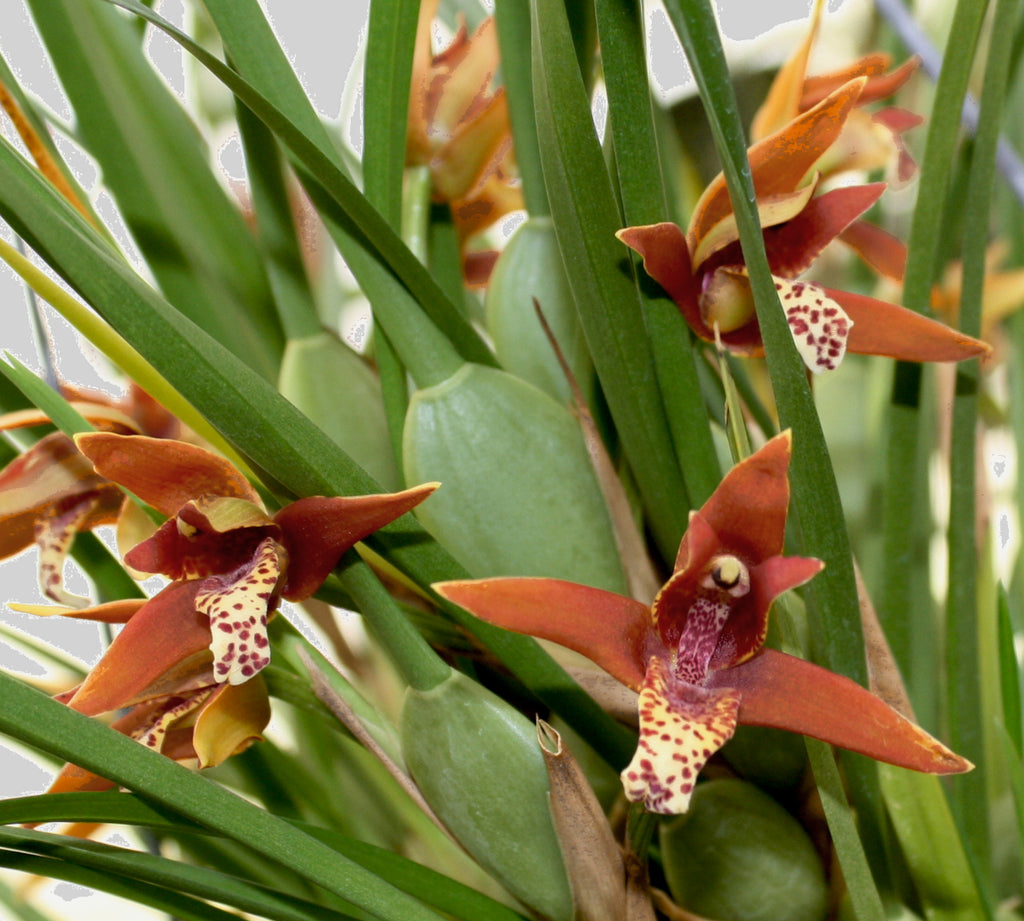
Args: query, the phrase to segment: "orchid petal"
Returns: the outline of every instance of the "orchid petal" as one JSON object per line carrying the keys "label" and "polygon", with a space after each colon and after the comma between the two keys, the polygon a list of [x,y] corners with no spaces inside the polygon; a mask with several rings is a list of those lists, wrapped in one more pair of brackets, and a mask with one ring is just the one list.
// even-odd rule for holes
{"label": "orchid petal", "polygon": [[[693,514],[675,561],[675,570],[703,568],[713,552],[734,554],[752,567],[782,552],[789,499],[788,470],[791,451],[792,432],[787,430],[769,440],[756,452],[732,468],[699,512]],[[712,533],[717,539],[714,551],[707,551]],[[704,520],[695,531],[697,517]]]}
{"label": "orchid petal", "polygon": [[261,677],[257,677],[240,685],[222,685],[215,690],[196,720],[193,733],[193,743],[200,767],[211,767],[242,751],[254,742],[262,739],[262,733],[269,722],[271,714],[266,686]]}
{"label": "orchid petal", "polygon": [[272,537],[264,539],[251,559],[243,569],[226,576],[212,576],[202,581],[201,588],[195,599],[196,609],[208,615],[211,639],[209,648],[213,656],[214,675],[217,681],[237,685],[247,681],[270,662],[267,625],[282,567],[279,547]]}
{"label": "orchid petal", "polygon": [[638,690],[643,683],[648,660],[654,653],[667,654],[652,628],[648,607],[628,597],[566,581],[542,578],[511,577],[436,583],[432,587],[442,597],[459,605],[488,623],[555,642],[586,656],[627,686]]}
{"label": "orchid petal", "polygon": [[128,622],[68,702],[76,710],[90,716],[125,707],[143,696],[154,697],[169,694],[181,685],[182,676],[196,672],[202,664],[208,670],[210,634],[208,617],[195,610],[195,596],[202,587],[202,582],[173,582],[143,605]]}
{"label": "orchid petal", "polygon": [[[748,153],[757,199],[795,190],[817,161],[838,137],[852,108],[856,104],[866,77],[845,84],[813,108],[802,114],[780,130],[750,147]],[[705,235],[733,209],[724,176],[721,172],[707,187],[695,207],[686,237],[689,250],[694,252]]]}
{"label": "orchid petal", "polygon": [[772,273],[783,278],[794,278],[808,269],[826,247],[876,202],[885,190],[884,182],[865,185],[843,187],[835,189],[813,198],[801,212],[783,225],[767,229],[764,234],[766,252]]}
{"label": "orchid petal", "polygon": [[853,222],[839,234],[838,239],[848,246],[869,266],[879,275],[897,282],[903,282],[907,259],[907,247],[898,238],[876,225],[864,220],[858,220]]}
{"label": "orchid petal", "polygon": [[639,735],[637,753],[621,775],[627,800],[643,803],[648,811],[661,814],[678,814],[686,811],[699,773],[710,756],[722,747],[733,735],[741,702],[736,692],[726,688],[710,690],[673,679],[667,663],[657,657],[652,657],[639,698]]}
{"label": "orchid petal", "polygon": [[489,169],[494,169],[502,159],[511,141],[506,97],[502,90],[490,97],[485,107],[473,119],[462,124],[432,158],[431,169],[436,192],[442,200],[459,200],[469,195]]}
{"label": "orchid petal", "polygon": [[245,499],[222,496],[206,496],[181,506],[176,517],[162,524],[151,537],[125,554],[125,562],[134,569],[147,573],[160,573],[172,579],[193,579],[228,572],[246,563],[261,540],[268,535],[277,536],[279,529],[260,507]]}
{"label": "orchid petal", "polygon": [[642,258],[645,271],[666,291],[679,308],[687,322],[702,338],[713,342],[713,331],[705,324],[700,312],[698,299],[700,293],[698,284],[695,278],[685,235],[676,224],[668,222],[642,226],[628,227],[617,232],[616,237],[639,254]]}
{"label": "orchid petal", "polygon": [[[757,208],[760,225],[763,229],[790,222],[802,212],[814,196],[818,183],[816,177],[796,191],[775,194],[757,200]],[[700,267],[712,255],[739,240],[738,223],[735,213],[730,212],[704,235],[693,255],[693,266]]]}
{"label": "orchid petal", "polygon": [[80,501],[67,505],[63,503],[48,507],[40,513],[35,525],[35,537],[39,550],[39,569],[40,585],[44,594],[59,604],[75,608],[86,607],[90,602],[90,598],[74,595],[63,588],[63,569],[75,537],[99,503],[96,497],[85,497]]}
{"label": "orchid petal", "polygon": [[989,345],[906,308],[867,296],[828,288],[822,288],[828,296],[839,303],[854,324],[847,345],[851,352],[863,354],[880,355],[906,361],[919,362],[959,361],[978,357],[987,358],[992,351]]}
{"label": "orchid petal", "polygon": [[111,487],[95,474],[89,463],[74,447],[71,441],[59,431],[43,438],[0,471],[0,557],[9,556],[30,546],[34,540],[35,521],[44,509],[62,500],[106,491],[94,524],[112,523],[115,519]]}
{"label": "orchid petal", "polygon": [[210,695],[212,688],[184,698],[173,698],[169,706],[154,711],[150,720],[137,728],[130,736],[153,751],[162,752],[168,731],[173,724],[183,719],[202,706]]}
{"label": "orchid petal", "polygon": [[275,514],[274,521],[281,531],[281,542],[289,553],[289,562],[282,596],[289,600],[303,600],[317,590],[345,552],[367,536],[405,514],[429,496],[440,484],[431,481],[396,493],[348,497],[312,497],[296,501]]}
{"label": "orchid petal", "polygon": [[753,119],[751,127],[751,138],[756,141],[771,134],[796,117],[801,110],[800,103],[804,90],[808,60],[819,30],[824,4],[823,0],[816,0],[812,13],[810,27],[805,38],[776,74],[765,100]]}
{"label": "orchid petal", "polygon": [[246,478],[229,462],[207,450],[184,442],[140,436],[126,436],[109,433],[89,433],[76,436],[75,444],[92,462],[97,474],[123,486],[162,514],[171,517],[188,501],[204,495],[230,496],[245,499],[257,505],[261,505],[259,497]]}
{"label": "orchid petal", "polygon": [[8,607],[13,610],[38,616],[62,616],[110,624],[125,624],[147,603],[147,599],[133,598],[113,601],[91,607],[83,608],[58,606],[8,603]]}
{"label": "orchid petal", "polygon": [[826,74],[809,77],[804,84],[804,91],[800,104],[801,110],[810,108],[849,80],[861,77],[868,78],[858,100],[858,105],[868,105],[891,96],[907,82],[920,65],[920,59],[915,56],[910,58],[890,73],[884,74],[891,61],[889,54],[875,53],[861,58],[843,69]]}
{"label": "orchid petal", "polygon": [[744,664],[711,675],[708,685],[735,688],[741,695],[739,721],[744,724],[774,727],[801,733],[884,762],[928,773],[947,774],[968,771],[972,766],[866,689],[849,679],[798,658],[772,650],[766,650]]}
{"label": "orchid petal", "polygon": [[440,75],[432,89],[436,94],[430,106],[431,130],[449,135],[455,135],[459,128],[477,117],[486,104],[499,62],[497,35],[493,17],[486,17],[471,36],[467,36],[466,29],[462,26],[451,44],[434,58],[433,66]]}
{"label": "orchid petal", "polygon": [[844,357],[852,327],[855,325],[839,303],[827,296],[822,288],[809,282],[793,281],[772,275],[773,280],[780,297],[797,350],[808,369],[816,374],[836,369]]}

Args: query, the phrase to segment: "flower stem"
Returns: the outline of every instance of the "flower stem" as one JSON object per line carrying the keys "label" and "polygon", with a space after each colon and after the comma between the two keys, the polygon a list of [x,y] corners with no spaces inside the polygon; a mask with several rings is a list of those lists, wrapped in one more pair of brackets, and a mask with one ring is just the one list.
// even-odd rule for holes
{"label": "flower stem", "polygon": [[374,638],[386,651],[405,681],[415,690],[426,691],[435,687],[448,677],[451,670],[436,654],[406,617],[370,567],[355,553],[351,551],[346,555],[344,568],[340,572],[340,581],[364,616],[367,628]]}

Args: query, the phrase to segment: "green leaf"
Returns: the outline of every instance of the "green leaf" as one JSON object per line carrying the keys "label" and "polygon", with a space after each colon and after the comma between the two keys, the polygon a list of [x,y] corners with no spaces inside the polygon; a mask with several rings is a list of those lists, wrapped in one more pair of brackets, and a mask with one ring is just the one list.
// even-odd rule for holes
{"label": "green leaf", "polygon": [[375,203],[386,220],[395,228],[400,226],[402,202],[402,177],[404,169],[413,53],[418,21],[419,0],[395,0],[389,3],[371,3],[370,8],[363,87],[364,143],[363,170],[366,198]]}
{"label": "green leaf", "polygon": [[237,921],[238,916],[180,892],[175,892],[105,872],[99,872],[61,860],[35,856],[14,851],[0,850],[0,866],[34,876],[63,880],[95,890],[102,891],[165,913],[181,921]]}
{"label": "green leaf", "polygon": [[1012,620],[1010,614],[1009,601],[1005,588],[1000,584],[998,588],[997,606],[998,655],[1002,709],[1002,721],[1007,736],[1015,748],[1018,759],[1024,758],[1024,697],[1022,697],[1020,666],[1017,658]]}
{"label": "green leaf", "polygon": [[666,559],[673,559],[686,526],[687,496],[656,383],[650,373],[652,358],[628,252],[613,236],[623,225],[595,132],[584,82],[578,67],[568,20],[561,0],[532,0],[534,93],[543,167],[556,232],[579,315],[625,454],[634,473],[659,548]]}
{"label": "green leaf", "polygon": [[[670,210],[661,178],[662,169],[644,46],[644,12],[639,5],[621,0],[600,0],[595,4],[609,106],[609,134],[613,145],[617,184],[626,226],[644,225],[670,219]],[[700,391],[695,362],[699,360],[691,333],[673,301],[644,279],[637,255],[631,257],[640,280],[642,310],[660,391],[677,459],[681,464],[691,507],[700,507],[721,481],[721,472],[711,435],[710,422]]]}
{"label": "green leaf", "polygon": [[977,921],[991,916],[975,884],[972,870],[938,778],[883,764],[879,769],[886,807],[894,827],[916,890],[929,921]]}
{"label": "green leaf", "polygon": [[255,851],[296,871],[302,876],[383,919],[437,921],[436,914],[319,841],[255,807],[225,789],[107,727],[76,712],[0,672],[0,690],[6,703],[0,716],[0,730],[18,740],[104,776],[118,784],[144,793],[149,800],[172,810],[213,831],[244,842]]}
{"label": "green leaf", "polygon": [[[384,849],[329,830],[294,821],[299,828],[407,892],[419,894],[437,908],[469,921],[520,921],[521,915],[485,896],[413,861]],[[57,821],[78,821],[120,825],[142,826],[172,837],[194,834],[210,834],[207,830],[134,795],[108,791],[99,793],[51,794],[0,800],[0,824]]]}
{"label": "green leaf", "polygon": [[[989,725],[980,675],[992,672],[982,666],[995,650],[987,638],[994,633],[991,615],[978,611],[979,549],[974,525],[977,513],[977,439],[980,363],[977,359],[957,364],[953,402],[950,462],[949,586],[947,600],[946,659],[950,744],[978,767],[953,788],[952,805],[968,849],[984,880],[988,878],[991,849],[988,811],[977,807],[987,796],[989,771],[986,755],[986,731]],[[995,0],[991,37],[988,44],[978,126],[973,147],[967,192],[963,253],[963,277],[960,307],[960,328],[966,335],[980,336],[990,209],[995,182],[996,152],[1004,116],[1007,84],[1019,3],[1014,0]]]}
{"label": "green leaf", "polygon": [[72,0],[31,0],[29,7],[75,113],[77,125],[86,148],[96,160],[134,238],[169,301],[264,375],[274,375],[282,343],[263,268],[242,216],[212,172],[204,145],[171,91],[148,62],[128,20],[103,3]]}
{"label": "green leaf", "polygon": [[84,868],[165,889],[172,893],[187,893],[190,898],[213,901],[277,921],[344,921],[350,917],[315,904],[228,875],[222,872],[98,842],[49,833],[22,829],[0,828],[0,852],[14,850],[37,854]]}

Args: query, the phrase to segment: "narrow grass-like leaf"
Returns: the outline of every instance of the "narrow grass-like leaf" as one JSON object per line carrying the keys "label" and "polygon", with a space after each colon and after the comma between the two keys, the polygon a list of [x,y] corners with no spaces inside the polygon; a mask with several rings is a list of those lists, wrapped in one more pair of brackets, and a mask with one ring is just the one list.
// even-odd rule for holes
{"label": "narrow grass-like leaf", "polygon": [[[928,498],[918,486],[927,482],[920,467],[925,452],[919,450],[921,420],[922,367],[898,362],[894,370],[890,406],[883,430],[887,435],[885,483],[892,484],[883,497],[883,539],[882,576],[876,594],[880,617],[886,629],[915,608],[913,594],[927,588],[927,532]],[[902,301],[907,308],[928,312],[932,284],[941,268],[937,263],[941,236],[947,221],[945,211],[954,155],[959,137],[961,112],[987,0],[957,0],[929,120],[910,235]],[[927,621],[906,626],[909,636],[931,628],[931,615]],[[901,666],[907,667],[900,643],[895,644]],[[915,484],[910,488],[898,488],[896,484]]]}
{"label": "narrow grass-like leaf", "polygon": [[394,0],[388,3],[371,3],[369,18],[363,88],[364,142],[363,173],[365,194],[377,207],[392,227],[399,227],[402,203],[402,176],[404,168],[414,40],[417,32],[419,0]]}
{"label": "narrow grass-like leaf", "polygon": [[238,921],[237,915],[180,892],[175,892],[109,873],[97,871],[61,860],[0,849],[0,866],[34,876],[62,880],[120,897],[129,902],[150,907],[180,921]]}
{"label": "narrow grass-like leaf", "polygon": [[[198,408],[267,480],[296,496],[380,493],[380,486],[270,385],[169,306],[123,264],[16,154],[0,143],[0,212],[60,274]],[[563,715],[610,763],[624,765],[631,755],[631,734],[600,709],[532,639],[487,625],[450,604],[445,611],[503,660],[535,694]],[[421,585],[467,577],[465,571],[408,515],[375,534],[367,542]],[[68,220],[54,219],[63,207]]]}
{"label": "narrow grass-like leaf", "polygon": [[997,724],[995,728],[995,732],[1001,746],[1004,757],[1008,775],[1010,788],[1012,792],[1018,839],[1018,853],[1024,853],[1024,764],[1017,741],[1011,737],[1005,726]]}
{"label": "narrow grass-like leaf", "polygon": [[[519,921],[521,915],[483,895],[432,870],[392,852],[327,829],[294,822],[296,826],[407,892],[421,893],[437,908],[467,920]],[[135,795],[111,791],[99,793],[51,794],[0,800],[0,824],[57,821],[80,821],[145,827],[172,837],[199,834],[211,834],[208,830]]]}
{"label": "narrow grass-like leaf", "polygon": [[237,206],[231,202],[213,173],[197,131],[182,110],[177,99],[148,62],[128,20],[103,3],[60,0],[33,0],[28,4],[76,115],[77,125],[87,149],[102,167],[105,185],[111,190],[137,243],[169,301],[263,374],[273,377],[283,344],[263,267]]}
{"label": "narrow grass-like leaf", "polygon": [[1024,699],[1021,686],[1021,671],[1016,652],[1013,626],[1010,611],[1008,594],[1001,583],[998,587],[997,610],[998,626],[998,654],[1002,711],[1002,721],[1006,733],[1015,748],[1018,758],[1024,758]]}
{"label": "narrow grass-like leaf", "polygon": [[55,921],[54,917],[44,913],[33,906],[30,902],[26,901],[23,895],[11,887],[4,881],[0,879],[0,905],[7,910],[12,921]]}
{"label": "narrow grass-like leaf", "polygon": [[[947,600],[946,661],[947,697],[951,744],[978,767],[953,788],[952,807],[977,867],[988,868],[991,850],[988,811],[977,806],[986,799],[989,772],[986,759],[987,716],[981,681],[983,654],[991,650],[989,631],[984,628],[992,621],[978,612],[978,570],[979,548],[974,524],[976,520],[978,452],[977,437],[980,362],[976,359],[957,364],[955,392],[953,397],[950,472],[949,585]],[[971,161],[964,230],[963,273],[959,326],[965,334],[976,337],[981,333],[982,294],[985,277],[990,205],[995,184],[996,153],[1003,117],[1014,30],[1019,4],[1014,0],[996,0],[991,35],[988,45],[979,119]]]}
{"label": "narrow grass-like leaf", "polygon": [[18,740],[76,764],[131,789],[142,791],[148,798],[212,830],[245,843],[254,850],[290,868],[319,885],[383,919],[437,921],[436,913],[287,823],[245,802],[225,789],[95,721],[80,714],[0,672],[0,687],[6,704],[0,716],[0,730]]}
{"label": "narrow grass-like leaf", "polygon": [[495,19],[500,52],[502,76],[508,103],[509,118],[514,141],[516,160],[521,178],[524,202],[531,217],[542,216],[550,213],[542,168],[535,116],[532,77],[532,47],[529,0],[502,0],[495,8]]}
{"label": "narrow grass-like leaf", "polygon": [[543,167],[555,229],[579,315],[626,456],[633,471],[659,548],[665,559],[673,559],[686,525],[687,495],[681,472],[673,459],[675,453],[656,383],[650,373],[652,358],[628,254],[613,234],[623,226],[592,119],[585,86],[578,65],[564,5],[558,0],[535,0],[531,3],[534,92]]}
{"label": "narrow grass-like leaf", "polygon": [[977,888],[967,856],[938,778],[887,765],[879,765],[879,771],[887,809],[928,921],[977,921],[991,916]]}
{"label": "narrow grass-like leaf", "polygon": [[[595,3],[609,108],[609,131],[615,155],[616,180],[625,224],[631,226],[649,224],[668,219],[671,214],[662,180],[662,169],[644,46],[644,13],[641,6],[621,0],[599,0]],[[671,299],[647,282],[637,267],[643,315],[660,391],[677,459],[682,468],[690,505],[698,508],[709,497],[722,477],[710,431],[709,420],[698,385],[693,339],[681,315]],[[632,257],[636,266],[640,259]]]}
{"label": "narrow grass-like leaf", "polygon": [[246,160],[246,168],[253,212],[276,308],[286,339],[315,335],[322,330],[297,236],[282,159],[274,135],[244,105],[238,104],[236,119]]}
{"label": "narrow grass-like leaf", "polygon": [[177,892],[187,893],[194,898],[208,900],[278,921],[344,921],[350,917],[331,910],[214,870],[98,842],[25,829],[0,828],[0,849],[33,853],[97,871]]}

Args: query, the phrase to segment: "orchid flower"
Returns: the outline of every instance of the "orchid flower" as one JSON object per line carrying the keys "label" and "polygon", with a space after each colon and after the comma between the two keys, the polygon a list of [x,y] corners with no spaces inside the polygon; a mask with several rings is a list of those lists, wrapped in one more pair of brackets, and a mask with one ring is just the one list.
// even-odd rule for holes
{"label": "orchid flower", "polygon": [[165,575],[173,581],[151,599],[117,601],[82,610],[35,606],[15,606],[33,613],[52,613],[125,625],[83,683],[60,698],[74,709],[91,716],[131,707],[116,727],[175,758],[198,758],[200,765],[215,764],[258,737],[269,713],[259,673],[270,661],[267,625],[281,598],[301,601],[315,593],[343,554],[363,538],[413,508],[437,487],[431,483],[392,494],[346,497],[311,497],[295,501],[271,517],[247,479],[227,461],[200,447],[179,441],[105,433],[77,435],[76,445],[104,480],[120,485],[169,519],[126,555],[125,562],[136,570]]}
{"label": "orchid flower", "polygon": [[[63,568],[75,534],[118,521],[124,502],[123,490],[99,476],[66,435],[56,431],[44,437],[0,471],[0,559],[16,554],[35,543],[39,551],[40,584],[45,595],[59,604],[76,607],[88,604],[88,600],[71,594],[63,588]],[[97,428],[120,433],[140,433],[160,437],[177,437],[181,431],[180,423],[150,397],[134,385],[125,399],[113,400],[102,394],[84,393],[62,385],[62,392],[74,408]],[[32,409],[0,415],[0,431],[44,424],[50,420],[39,411]]]}
{"label": "orchid flower", "polygon": [[[799,279],[829,243],[848,229],[883,193],[884,183],[840,187],[818,193],[819,174],[811,170],[839,136],[869,79],[862,76],[849,81],[775,133],[752,145],[748,153],[769,267],[799,353],[810,371],[817,373],[836,368],[847,350],[911,361],[956,361],[989,354],[989,346],[906,308],[865,295],[837,290]],[[722,173],[703,192],[686,232],[671,222],[622,229],[616,236],[642,256],[645,269],[672,297],[695,334],[706,341],[717,341],[737,355],[762,356],[763,344],[739,239],[738,226]],[[861,233],[857,250],[873,265],[890,262],[888,234]]]}
{"label": "orchid flower", "polygon": [[635,757],[621,774],[627,798],[654,812],[669,814],[686,811],[698,774],[708,759],[730,739],[738,723],[775,727],[802,733],[896,765],[937,774],[967,771],[971,765],[853,681],[798,658],[764,647],[770,605],[778,595],[811,579],[823,566],[819,559],[781,556],[789,497],[788,472],[792,437],[785,431],[732,469],[702,509],[692,514],[671,575],[650,606],[624,596],[560,580],[536,578],[502,578],[438,583],[435,590],[491,624],[554,641],[586,656],[639,694],[639,742]]}
{"label": "orchid flower", "polygon": [[504,88],[491,88],[500,61],[493,17],[486,18],[470,37],[463,23],[449,46],[438,54],[433,53],[432,26],[439,0],[425,0],[421,5],[413,66],[407,140],[406,165],[429,167],[436,200],[449,203],[460,241],[463,245],[474,235],[490,226],[505,214],[523,207],[521,192],[515,173],[510,124]]}

